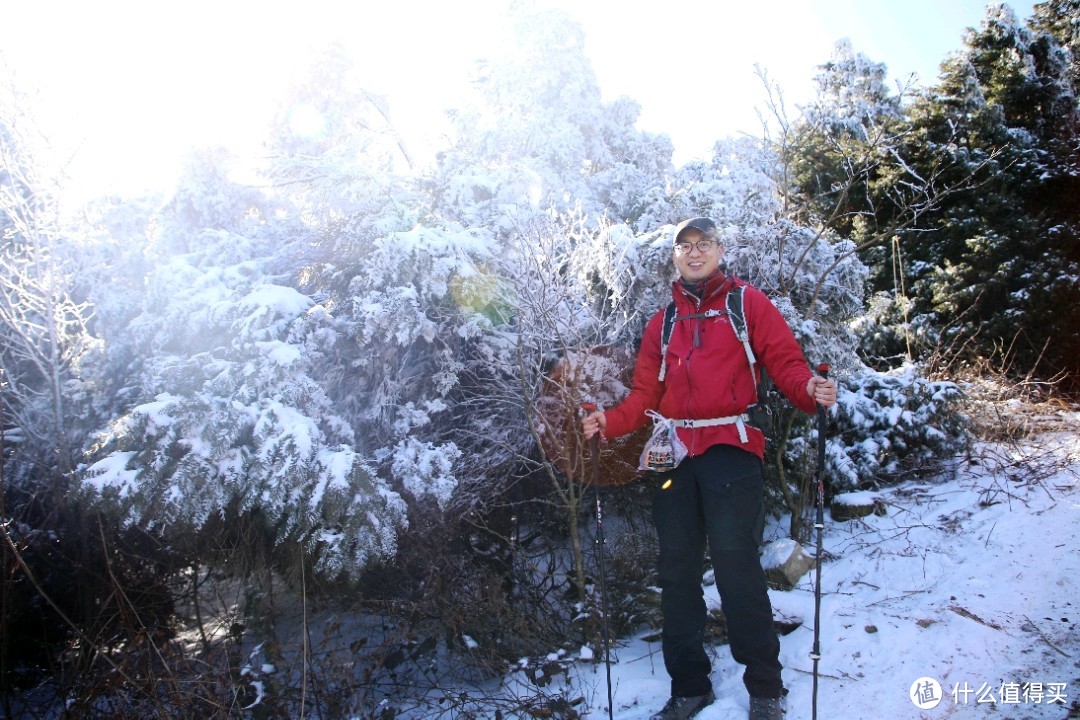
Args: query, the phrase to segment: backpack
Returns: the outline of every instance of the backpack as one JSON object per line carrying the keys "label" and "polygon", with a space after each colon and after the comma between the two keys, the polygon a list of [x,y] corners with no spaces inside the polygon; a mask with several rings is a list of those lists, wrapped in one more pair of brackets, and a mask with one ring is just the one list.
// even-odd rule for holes
{"label": "backpack", "polygon": [[675,301],[671,301],[665,310],[661,334],[661,362],[658,380],[663,382],[666,375],[666,353],[676,320],[715,317],[726,314],[730,321],[737,337],[744,347],[755,390],[755,402],[746,409],[753,425],[763,430],[771,426],[771,410],[763,400],[775,395],[775,389],[763,367],[759,373],[757,369],[757,360],[749,341],[748,326],[744,310],[744,294],[746,286],[742,285],[728,292],[725,301],[725,310],[714,310],[677,317],[677,307]]}

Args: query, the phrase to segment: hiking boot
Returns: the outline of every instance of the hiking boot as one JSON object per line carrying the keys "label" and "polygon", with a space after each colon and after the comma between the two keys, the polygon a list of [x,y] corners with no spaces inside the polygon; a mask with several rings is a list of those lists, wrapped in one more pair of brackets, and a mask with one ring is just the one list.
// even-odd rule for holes
{"label": "hiking boot", "polygon": [[711,689],[706,695],[679,697],[671,697],[662,709],[657,713],[651,716],[650,720],[686,720],[696,715],[705,707],[715,701],[715,694]]}
{"label": "hiking boot", "polygon": [[774,698],[751,697],[749,709],[749,720],[783,720],[784,711],[782,705],[782,698]]}

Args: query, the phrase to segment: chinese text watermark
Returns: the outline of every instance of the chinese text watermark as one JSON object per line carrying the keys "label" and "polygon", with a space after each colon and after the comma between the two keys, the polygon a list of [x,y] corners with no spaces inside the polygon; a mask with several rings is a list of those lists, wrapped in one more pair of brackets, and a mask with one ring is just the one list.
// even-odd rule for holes
{"label": "chinese text watermark", "polygon": [[1017,705],[1026,704],[1068,704],[1068,684],[1063,682],[1046,682],[1042,681],[1020,682],[1001,682],[996,685],[984,682],[974,685],[966,681],[954,683],[950,691],[946,691],[938,681],[931,677],[920,677],[910,686],[909,697],[914,705],[920,709],[927,710],[935,708],[946,698],[950,696],[954,704],[960,705],[977,704]]}

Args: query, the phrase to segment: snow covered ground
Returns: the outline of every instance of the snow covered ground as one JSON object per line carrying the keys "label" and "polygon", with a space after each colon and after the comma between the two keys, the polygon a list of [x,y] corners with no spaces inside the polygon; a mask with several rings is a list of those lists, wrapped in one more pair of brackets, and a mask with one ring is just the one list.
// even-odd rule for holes
{"label": "snow covered ground", "polygon": [[[1006,719],[1080,717],[1080,556],[1076,536],[1080,523],[1080,441],[1075,433],[1061,433],[1025,448],[989,448],[978,465],[965,464],[953,479],[939,483],[910,483],[880,492],[889,513],[840,523],[825,519],[820,677],[817,717],[827,720],[916,719],[987,717]],[[803,621],[801,626],[781,639],[784,679],[789,690],[787,720],[811,718],[814,597],[812,571],[790,592],[771,592],[776,615]],[[669,688],[658,645],[642,634],[613,648],[614,718],[643,720],[664,704]],[[746,717],[748,700],[741,682],[741,668],[732,661],[726,645],[715,647],[713,678],[718,701],[697,716],[702,720]],[[605,670],[602,664],[578,664],[579,682],[592,687],[579,711],[586,718],[607,718]],[[714,588],[706,588],[710,603],[720,606]]]}

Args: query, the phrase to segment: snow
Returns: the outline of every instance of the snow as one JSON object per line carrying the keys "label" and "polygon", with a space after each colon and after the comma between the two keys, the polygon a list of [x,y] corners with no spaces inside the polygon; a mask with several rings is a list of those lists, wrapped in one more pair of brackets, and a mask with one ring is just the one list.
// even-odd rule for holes
{"label": "snow", "polygon": [[262,440],[263,446],[261,453],[271,465],[275,462],[274,453],[279,451],[284,447],[296,447],[296,456],[305,460],[312,456],[315,440],[320,434],[313,420],[295,409],[275,400],[263,402],[254,430],[255,435]]}
{"label": "snow", "polygon": [[156,396],[155,401],[142,404],[132,409],[132,416],[138,415],[145,416],[150,426],[150,431],[159,428],[169,427],[175,419],[166,412],[171,407],[182,402],[183,398],[170,393],[160,393]]}
{"label": "snow", "polygon": [[299,347],[291,344],[275,340],[266,342],[256,343],[256,345],[262,352],[268,361],[275,365],[282,367],[289,367],[299,363],[303,360],[303,356]]}
{"label": "snow", "polygon": [[128,450],[111,454],[92,464],[85,471],[84,482],[98,493],[103,492],[108,486],[116,486],[119,490],[120,496],[125,497],[131,492],[139,471],[127,468],[129,461],[137,454]]}
{"label": "snow", "polygon": [[349,448],[339,448],[335,450],[322,448],[317,452],[318,463],[322,470],[307,504],[313,509],[318,508],[322,503],[327,489],[339,489],[344,490],[349,487],[349,478],[358,459],[356,453]]}
{"label": "snow", "polygon": [[238,302],[240,307],[260,314],[269,314],[282,317],[293,318],[304,313],[314,304],[309,297],[290,287],[268,284],[264,284],[256,287]]}
{"label": "snow", "polygon": [[833,505],[842,505],[852,507],[858,507],[873,506],[876,500],[881,497],[880,493],[868,491],[860,491],[856,492],[840,493],[834,496],[831,501]]}
{"label": "snow", "polygon": [[405,488],[416,497],[431,496],[443,507],[450,501],[457,482],[452,472],[454,464],[461,456],[461,452],[453,442],[438,445],[428,442],[421,442],[413,438],[406,438],[397,447],[392,468],[393,473],[401,480]]}
{"label": "snow", "polygon": [[783,538],[768,544],[763,553],[761,560],[762,566],[765,570],[782,567],[785,562],[790,558],[795,551],[798,545],[796,541],[790,538]]}
{"label": "snow", "polygon": [[255,699],[248,705],[242,707],[241,709],[247,710],[253,708],[258,705],[261,704],[266,695],[265,683],[261,681],[256,680],[249,683],[256,693]]}
{"label": "snow", "polygon": [[[838,523],[826,518],[822,583],[818,715],[833,720],[966,718],[972,717],[1065,719],[1068,707],[1080,697],[1080,560],[1073,535],[1080,522],[1080,444],[1075,435],[1058,436],[1053,458],[1066,458],[1041,477],[1018,474],[1008,453],[997,454],[946,483],[908,483],[872,493],[885,501],[889,514]],[[651,630],[618,640],[610,653],[616,719],[643,720],[662,706],[670,688],[657,642]],[[799,627],[781,639],[784,683],[789,690],[786,720],[811,718],[813,677],[814,574],[809,572],[792,591],[770,591],[775,617],[802,621]],[[732,660],[727,645],[713,647],[715,703],[696,716],[701,720],[746,717],[749,702],[741,680],[741,667]],[[605,672],[602,650],[591,664],[578,663],[580,691],[585,694],[588,718],[607,717]],[[909,695],[912,690],[925,690],[928,677],[941,687],[938,706],[920,710]],[[767,530],[767,538],[786,535],[786,520]],[[720,607],[715,587],[705,587],[709,607]]]}

